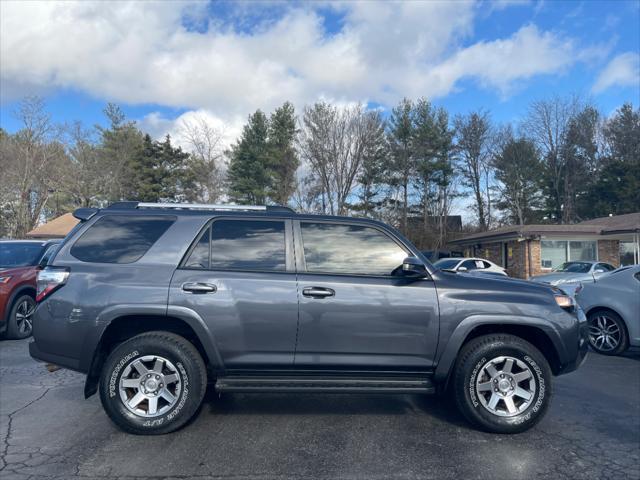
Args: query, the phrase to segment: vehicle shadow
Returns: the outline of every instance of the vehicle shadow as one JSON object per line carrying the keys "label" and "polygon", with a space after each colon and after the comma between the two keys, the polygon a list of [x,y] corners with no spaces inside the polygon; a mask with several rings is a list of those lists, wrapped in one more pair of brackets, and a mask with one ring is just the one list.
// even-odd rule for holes
{"label": "vehicle shadow", "polygon": [[207,391],[203,405],[207,413],[218,415],[276,415],[291,416],[314,415],[425,415],[442,422],[462,428],[471,428],[459,412],[450,398],[438,395],[344,394],[306,393],[258,393],[254,394],[234,393],[217,393],[211,384]]}

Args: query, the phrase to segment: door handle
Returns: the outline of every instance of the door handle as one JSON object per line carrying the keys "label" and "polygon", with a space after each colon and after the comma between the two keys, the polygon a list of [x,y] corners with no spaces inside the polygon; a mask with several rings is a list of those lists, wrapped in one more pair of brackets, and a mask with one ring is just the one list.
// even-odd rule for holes
{"label": "door handle", "polygon": [[333,289],[320,287],[307,287],[303,289],[303,295],[306,297],[317,298],[321,298],[330,297],[335,295],[335,291]]}
{"label": "door handle", "polygon": [[214,285],[206,283],[189,282],[182,285],[182,290],[187,292],[198,293],[214,293],[217,291],[217,287]]}

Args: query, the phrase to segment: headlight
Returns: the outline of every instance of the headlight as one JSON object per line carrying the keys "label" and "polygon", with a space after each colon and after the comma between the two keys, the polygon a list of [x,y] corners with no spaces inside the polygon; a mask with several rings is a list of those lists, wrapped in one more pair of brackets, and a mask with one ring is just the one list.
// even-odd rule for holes
{"label": "headlight", "polygon": [[10,281],[12,277],[10,276],[0,276],[0,284],[6,284]]}
{"label": "headlight", "polygon": [[558,306],[566,310],[571,310],[575,307],[575,303],[573,298],[570,296],[563,294],[555,294],[554,297]]}

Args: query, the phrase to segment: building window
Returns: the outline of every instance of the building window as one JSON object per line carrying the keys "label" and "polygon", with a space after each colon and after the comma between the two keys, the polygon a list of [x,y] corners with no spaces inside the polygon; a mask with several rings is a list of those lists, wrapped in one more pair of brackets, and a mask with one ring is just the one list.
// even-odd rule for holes
{"label": "building window", "polygon": [[541,243],[541,264],[542,268],[555,268],[568,261],[597,261],[597,241],[567,241],[543,240]]}
{"label": "building window", "polygon": [[637,263],[635,257],[635,251],[636,247],[635,242],[631,241],[620,241],[619,247],[620,249],[620,265],[623,266],[629,265],[633,265]]}

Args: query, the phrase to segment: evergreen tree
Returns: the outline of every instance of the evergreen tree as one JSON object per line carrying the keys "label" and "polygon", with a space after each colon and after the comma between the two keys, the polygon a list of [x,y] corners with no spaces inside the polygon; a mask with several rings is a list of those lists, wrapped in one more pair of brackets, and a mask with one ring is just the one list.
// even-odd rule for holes
{"label": "evergreen tree", "polygon": [[229,153],[230,161],[228,174],[229,188],[229,194],[232,200],[242,204],[265,204],[269,192],[272,185],[269,167],[268,130],[268,121],[266,116],[262,111],[258,110],[253,114],[249,116],[248,124],[244,126],[240,139],[231,148]]}
{"label": "evergreen tree", "polygon": [[412,101],[405,98],[393,109],[389,119],[388,140],[391,155],[389,161],[390,184],[400,189],[402,193],[401,231],[406,234],[408,225],[409,191],[412,177],[415,171],[414,155],[413,148],[414,127],[413,122],[413,105]]}
{"label": "evergreen tree", "polygon": [[268,193],[273,202],[280,205],[286,205],[296,188],[295,175],[300,163],[294,145],[297,132],[294,107],[290,102],[286,102],[283,106],[277,109],[270,115],[267,146],[268,150],[268,167],[271,178]]}

